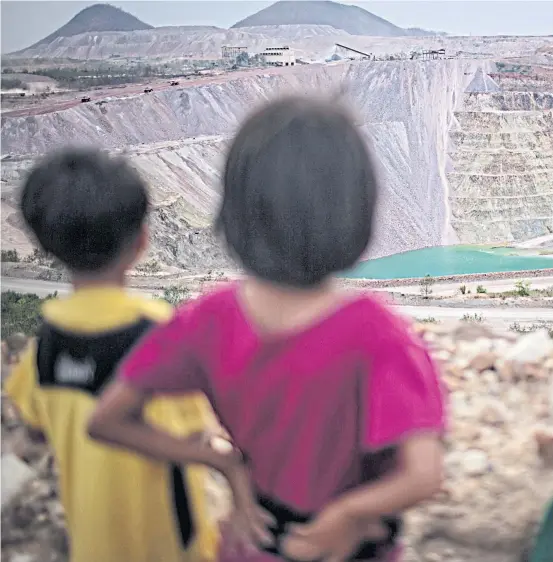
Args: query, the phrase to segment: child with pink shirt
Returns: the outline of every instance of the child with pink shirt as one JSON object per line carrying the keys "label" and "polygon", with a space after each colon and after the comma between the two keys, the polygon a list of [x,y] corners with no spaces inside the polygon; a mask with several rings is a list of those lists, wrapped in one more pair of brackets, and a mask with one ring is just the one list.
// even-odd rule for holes
{"label": "child with pink shirt", "polygon": [[[366,145],[347,112],[333,104],[301,98],[288,98],[269,104],[246,121],[231,145],[225,170],[223,199],[216,225],[230,251],[247,273],[246,278],[184,305],[170,322],[152,331],[121,365],[117,381],[106,391],[89,426],[92,436],[164,460],[183,462],[179,441],[154,433],[140,414],[151,395],[204,392],[242,455],[251,475],[252,502],[245,491],[239,499],[235,521],[241,522],[240,532],[261,549],[254,561],[288,560],[337,562],[346,560],[399,561],[402,511],[430,497],[440,488],[442,471],[441,437],[444,429],[444,405],[437,373],[423,344],[410,333],[407,324],[373,296],[345,291],[336,286],[332,276],[353,266],[363,254],[371,237],[379,187]],[[233,554],[223,545],[221,558],[243,560],[241,553]]]}

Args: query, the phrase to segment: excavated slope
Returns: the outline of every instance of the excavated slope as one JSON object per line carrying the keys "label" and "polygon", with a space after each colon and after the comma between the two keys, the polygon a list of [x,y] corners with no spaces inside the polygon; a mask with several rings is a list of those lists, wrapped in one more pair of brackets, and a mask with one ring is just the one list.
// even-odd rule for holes
{"label": "excavated slope", "polygon": [[445,48],[449,56],[478,57],[489,58],[496,57],[517,57],[534,56],[537,50],[546,53],[553,45],[553,39],[548,37],[518,37],[512,36],[496,37],[453,37],[447,36],[425,37],[372,37],[355,35],[328,25],[267,25],[227,30],[205,26],[169,27],[129,32],[107,32],[85,33],[71,37],[61,37],[50,43],[37,45],[17,53],[17,58],[36,58],[107,59],[113,56],[134,58],[141,57],[181,58],[190,54],[194,58],[220,58],[222,45],[246,45],[251,53],[262,52],[266,47],[287,45],[294,49],[299,57],[322,60],[334,52],[334,44],[337,42],[365,52],[386,55],[433,49]]}
{"label": "excavated slope", "polygon": [[222,45],[246,45],[252,53],[263,51],[266,47],[294,43],[294,48],[300,46],[311,52],[331,47],[335,40],[351,36],[346,32],[327,25],[293,25],[285,26],[276,25],[226,30],[211,26],[183,26],[165,27],[127,32],[91,32],[69,37],[61,37],[47,44],[38,44],[17,53],[17,57],[25,58],[44,57],[49,58],[94,59],[108,59],[116,55],[120,57],[156,57],[179,58],[190,55],[194,58],[220,58]]}
{"label": "excavated slope", "polygon": [[448,176],[452,226],[463,241],[473,243],[526,240],[553,232],[553,94],[520,92],[498,92],[486,94],[465,94],[463,111],[456,112],[456,131],[451,133],[453,170]]}
{"label": "excavated slope", "polygon": [[[269,99],[291,91],[310,96],[322,93],[332,95],[342,92],[356,112],[357,122],[377,152],[384,189],[380,207],[380,226],[371,253],[378,256],[453,241],[456,237],[447,227],[448,208],[445,170],[449,129],[455,105],[477,68],[475,62],[458,60],[425,62],[405,61],[376,63],[354,62],[335,65],[303,67],[277,75],[255,75],[223,83],[110,100],[102,109],[92,104],[80,105],[55,113],[23,117],[5,117],[2,126],[2,152],[33,157],[57,146],[84,143],[100,144],[111,151],[126,148],[130,158],[149,180],[158,204],[182,197],[191,223],[200,227],[217,202],[216,194],[224,139],[235,131],[238,122],[255,106]],[[31,162],[4,160],[2,174],[13,179]],[[178,264],[179,256],[167,256],[170,263]]]}

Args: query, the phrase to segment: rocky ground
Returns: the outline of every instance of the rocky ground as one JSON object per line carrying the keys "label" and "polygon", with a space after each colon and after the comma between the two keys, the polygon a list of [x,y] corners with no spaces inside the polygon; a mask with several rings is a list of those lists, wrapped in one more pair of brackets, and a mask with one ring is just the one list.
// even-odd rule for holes
{"label": "rocky ground", "polygon": [[[424,337],[442,368],[443,380],[449,391],[451,420],[447,438],[446,479],[442,493],[437,498],[409,514],[406,562],[521,562],[527,558],[545,504],[553,495],[553,342],[544,331],[521,335],[494,334],[483,324],[462,323],[449,326],[432,324],[415,324],[414,329]],[[67,544],[64,531],[63,511],[57,498],[55,464],[48,448],[37,435],[30,434],[23,429],[12,406],[7,402],[2,411],[2,554],[7,562],[66,562]],[[222,518],[228,505],[228,493],[215,477],[208,488],[214,517]]]}

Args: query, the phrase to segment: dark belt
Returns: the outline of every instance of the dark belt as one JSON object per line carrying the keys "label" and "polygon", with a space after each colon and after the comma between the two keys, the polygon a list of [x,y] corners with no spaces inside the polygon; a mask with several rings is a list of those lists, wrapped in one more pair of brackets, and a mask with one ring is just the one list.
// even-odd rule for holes
{"label": "dark belt", "polygon": [[[274,546],[265,548],[264,551],[278,556],[290,562],[294,562],[283,555],[280,550],[281,542],[285,535],[289,524],[296,523],[300,524],[309,522],[315,516],[300,513],[290,509],[286,506],[266,497],[258,496],[258,501],[263,508],[273,515],[276,521],[275,526],[270,529],[274,538]],[[398,517],[381,517],[382,522],[388,531],[387,537],[380,542],[367,541],[362,543],[357,551],[349,560],[376,560],[383,556],[395,546],[396,540],[402,529],[402,520]]]}

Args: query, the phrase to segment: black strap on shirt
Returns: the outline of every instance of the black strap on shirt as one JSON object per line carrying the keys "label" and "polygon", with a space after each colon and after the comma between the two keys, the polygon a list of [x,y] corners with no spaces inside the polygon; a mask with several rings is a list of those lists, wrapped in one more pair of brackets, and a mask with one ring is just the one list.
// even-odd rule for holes
{"label": "black strap on shirt", "polygon": [[144,318],[132,324],[113,331],[90,334],[76,333],[62,330],[48,323],[43,323],[38,334],[37,362],[39,385],[43,387],[67,387],[89,393],[96,396],[112,378],[119,363],[138,341],[155,324],[151,320]]}
{"label": "black strap on shirt", "polygon": [[[48,323],[43,323],[38,333],[37,364],[39,385],[44,388],[61,387],[84,392],[96,397],[112,379],[120,362],[126,355],[155,323],[151,320],[143,318],[134,323],[115,330],[91,334],[76,333],[62,330]],[[187,489],[180,466],[170,464],[168,476],[170,484],[170,494],[177,525],[177,530],[183,548],[187,547],[194,536],[195,530]]]}

